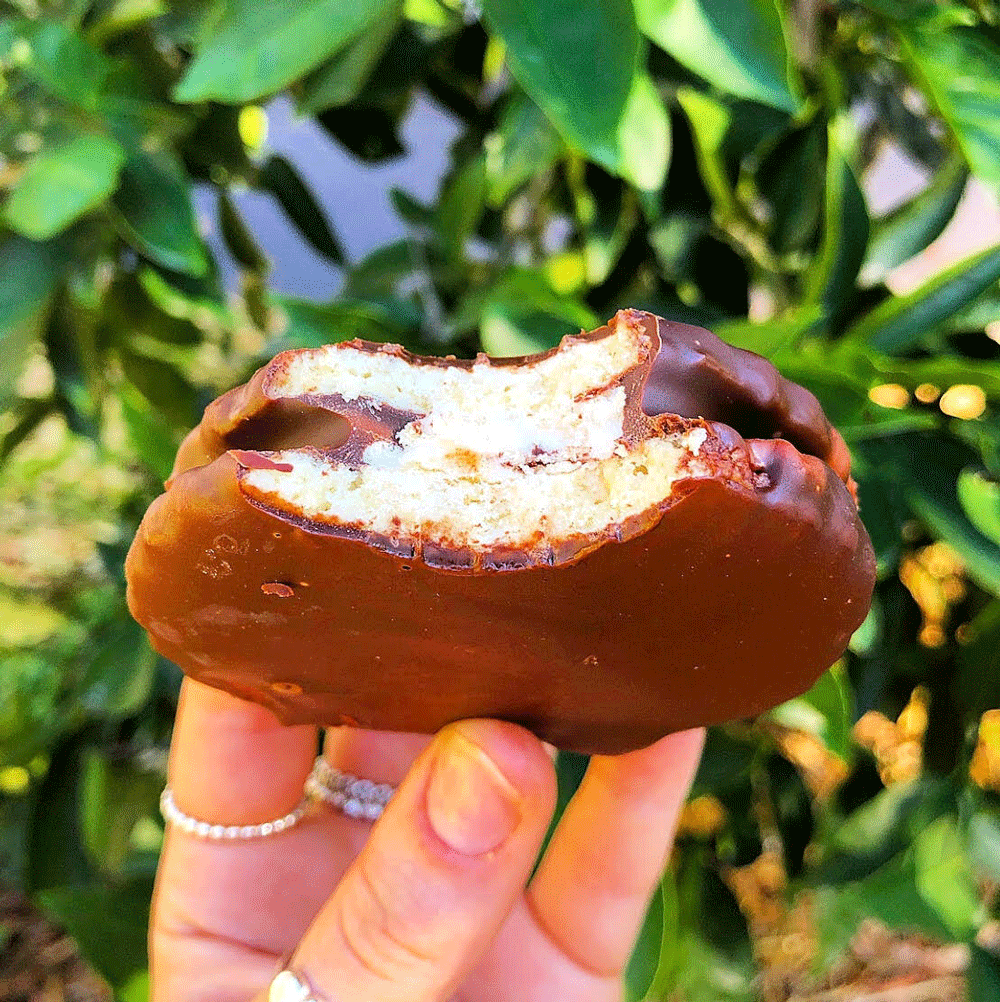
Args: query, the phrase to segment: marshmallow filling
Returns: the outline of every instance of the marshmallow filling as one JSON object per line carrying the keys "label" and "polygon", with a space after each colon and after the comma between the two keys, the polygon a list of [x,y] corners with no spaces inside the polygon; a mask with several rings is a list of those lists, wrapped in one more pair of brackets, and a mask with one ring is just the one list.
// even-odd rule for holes
{"label": "marshmallow filling", "polygon": [[667,432],[641,414],[642,433],[635,433],[637,401],[627,401],[623,377],[643,362],[650,346],[640,331],[620,321],[602,338],[568,337],[555,352],[520,364],[496,363],[481,355],[472,365],[424,364],[393,353],[345,343],[283,356],[268,378],[267,393],[274,398],[340,396],[349,407],[389,406],[414,417],[393,435],[367,443],[359,463],[339,458],[336,450],[286,448],[269,454],[281,468],[244,469],[241,480],[247,493],[269,507],[292,512],[312,521],[449,546],[486,550],[496,547],[537,548],[540,544],[600,534],[667,500],[677,479],[711,474],[700,452],[708,434],[701,426]]}

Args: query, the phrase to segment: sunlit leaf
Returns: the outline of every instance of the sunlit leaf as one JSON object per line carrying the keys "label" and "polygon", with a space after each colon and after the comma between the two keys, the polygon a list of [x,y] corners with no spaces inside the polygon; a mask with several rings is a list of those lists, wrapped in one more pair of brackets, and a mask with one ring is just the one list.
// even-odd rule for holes
{"label": "sunlit leaf", "polygon": [[236,0],[216,7],[220,15],[209,18],[207,36],[202,38],[195,57],[175,91],[176,100],[183,102],[214,100],[233,103],[249,102],[276,91],[313,69],[355,37],[393,13],[399,0],[355,0],[347,4],[339,0],[277,0],[263,4],[250,0]]}
{"label": "sunlit leaf", "polygon": [[781,10],[773,0],[636,0],[636,12],[642,31],[686,67],[727,93],[754,100],[793,112],[799,108],[799,88],[785,36]]}
{"label": "sunlit leaf", "polygon": [[670,160],[671,144],[670,120],[662,99],[648,74],[643,73],[636,76],[618,127],[619,149],[619,173],[641,191],[654,192],[662,186]]}
{"label": "sunlit leaf", "polygon": [[131,618],[123,618],[95,638],[96,652],[84,670],[80,684],[80,703],[90,714],[113,717],[125,717],[135,713],[144,705],[151,691],[155,658],[145,633]]}
{"label": "sunlit leaf", "polygon": [[96,134],[83,134],[42,152],[32,160],[9,196],[4,211],[4,218],[10,228],[34,240],[45,240],[56,235],[84,214],[98,206],[114,191],[124,159],[124,151],[113,139]]}
{"label": "sunlit leaf", "polygon": [[861,275],[861,284],[870,286],[882,281],[890,271],[924,249],[939,236],[953,216],[966,186],[969,172],[960,161],[955,160],[938,173],[927,188],[913,200],[873,224],[872,238],[868,247]]}
{"label": "sunlit leaf", "polygon": [[706,188],[712,198],[716,216],[727,220],[735,211],[735,195],[723,155],[723,144],[732,119],[729,109],[719,101],[692,88],[683,88],[677,91],[677,99],[689,120],[695,142],[695,148],[699,169]]}
{"label": "sunlit leaf", "polygon": [[[545,112],[567,142],[610,170],[615,170],[619,161],[619,124],[628,103],[639,61],[640,40],[631,3],[624,0],[561,0],[540,4],[525,0],[486,0],[482,9],[489,28],[504,41],[512,73],[528,94]],[[595,59],[595,53],[613,54],[613,58]]]}
{"label": "sunlit leaf", "polygon": [[995,187],[1000,184],[1000,124],[993,110],[1000,101],[1000,49],[983,31],[960,27],[943,27],[937,23],[907,17],[897,22],[896,27],[905,57],[953,134],[972,171]]}
{"label": "sunlit leaf", "polygon": [[974,877],[966,855],[965,844],[954,820],[948,817],[939,819],[915,835],[913,850],[916,887],[923,900],[934,910],[953,938],[964,939],[970,938],[986,918],[986,909],[980,898]]}
{"label": "sunlit leaf", "polygon": [[767,357],[782,349],[793,345],[805,334],[817,325],[822,317],[822,308],[816,304],[800,308],[786,315],[765,321],[733,320],[715,326],[714,332],[729,344]]}
{"label": "sunlit leaf", "polygon": [[917,888],[917,878],[912,857],[908,852],[895,857],[865,879],[838,887],[820,886],[814,892],[814,916],[819,937],[817,965],[827,971],[847,947],[864,918],[877,918],[894,930],[925,933],[937,938],[949,938],[950,932],[936,912],[923,898]]}
{"label": "sunlit leaf", "polygon": [[949,268],[906,296],[893,297],[857,322],[849,331],[847,336],[863,342],[877,350],[892,353],[902,353],[922,344],[926,335],[973,300],[1000,279],[1000,245],[981,252]]}
{"label": "sunlit leaf", "polygon": [[967,469],[960,473],[957,486],[959,502],[969,519],[976,528],[1000,547],[1000,484],[983,476],[980,472]]}
{"label": "sunlit leaf", "polygon": [[315,114],[328,108],[344,105],[355,99],[383,55],[399,26],[398,11],[393,15],[390,4],[386,14],[379,18],[363,33],[302,81],[298,105],[302,114]]}
{"label": "sunlit leaf", "polygon": [[[115,762],[97,750],[92,750],[85,756],[81,784],[81,831],[85,848],[94,864],[104,875],[114,878],[122,877],[127,865],[133,874],[140,865],[140,854],[132,843],[132,834],[137,823],[144,818],[154,821],[159,819],[158,799],[163,786],[163,778],[154,771],[142,770],[130,762]],[[147,853],[145,864],[152,871],[152,861]]]}
{"label": "sunlit leaf", "polygon": [[97,106],[102,85],[111,70],[111,65],[104,55],[87,42],[67,25],[51,19],[45,19],[37,22],[25,31],[25,38],[30,46],[30,57],[25,68],[28,75],[39,82],[46,90],[73,105],[93,110]]}
{"label": "sunlit leaf", "polygon": [[535,103],[522,95],[517,95],[506,105],[496,132],[490,133],[485,142],[487,194],[489,204],[494,207],[501,207],[515,191],[532,177],[552,166],[564,146],[561,138]]}
{"label": "sunlit leaf", "polygon": [[481,155],[473,158],[456,169],[444,183],[435,215],[435,227],[445,250],[454,257],[462,254],[466,243],[472,236],[485,208],[486,200],[486,175],[485,156]]}
{"label": "sunlit leaf", "polygon": [[824,673],[806,693],[771,710],[769,715],[779,723],[787,727],[813,734],[821,740],[829,750],[846,760],[852,747],[850,733],[854,718],[851,694],[847,677],[841,668],[835,667]]}
{"label": "sunlit leaf", "polygon": [[985,808],[973,814],[968,823],[968,844],[970,861],[975,868],[987,877],[995,881],[1000,880],[1000,816],[996,811]]}

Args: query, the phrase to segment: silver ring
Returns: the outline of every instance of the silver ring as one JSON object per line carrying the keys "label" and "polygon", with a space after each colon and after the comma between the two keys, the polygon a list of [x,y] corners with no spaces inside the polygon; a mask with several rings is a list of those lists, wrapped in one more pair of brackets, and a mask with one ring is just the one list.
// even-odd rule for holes
{"label": "silver ring", "polygon": [[337,769],[320,756],[316,760],[305,785],[306,796],[324,803],[354,819],[376,821],[395,792],[395,787],[390,784],[374,782]]}
{"label": "silver ring", "polygon": [[197,838],[212,841],[243,841],[264,838],[293,828],[301,821],[312,803],[305,797],[295,809],[282,817],[261,824],[241,826],[237,825],[215,825],[195,818],[181,811],[174,800],[172,789],[168,785],[161,794],[160,803],[161,814],[166,822]]}
{"label": "silver ring", "polygon": [[281,971],[271,982],[268,995],[268,1002],[321,1002],[312,993],[308,985],[287,969]]}

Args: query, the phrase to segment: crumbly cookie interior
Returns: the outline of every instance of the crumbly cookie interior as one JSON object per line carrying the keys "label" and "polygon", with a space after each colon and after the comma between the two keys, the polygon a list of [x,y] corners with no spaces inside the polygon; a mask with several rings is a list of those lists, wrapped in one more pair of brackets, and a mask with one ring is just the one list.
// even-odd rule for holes
{"label": "crumbly cookie interior", "polygon": [[651,350],[642,328],[617,317],[606,336],[596,339],[566,337],[556,352],[522,365],[497,364],[482,356],[470,367],[416,364],[399,355],[343,344],[288,355],[269,377],[268,394],[293,398],[338,395],[351,405],[384,405],[417,415],[392,438],[368,444],[359,465],[313,449],[285,449],[268,455],[290,469],[247,469],[243,475],[244,488],[270,507],[291,511],[310,520],[348,526],[386,536],[482,550],[498,547],[529,548],[604,531],[667,500],[678,478],[710,474],[700,452],[708,433],[701,427],[669,432],[651,424],[648,437],[638,439],[628,427],[624,376]]}

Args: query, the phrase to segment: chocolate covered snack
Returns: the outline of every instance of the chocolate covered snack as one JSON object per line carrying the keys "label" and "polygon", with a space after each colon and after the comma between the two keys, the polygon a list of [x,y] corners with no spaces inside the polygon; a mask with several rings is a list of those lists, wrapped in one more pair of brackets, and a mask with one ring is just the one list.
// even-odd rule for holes
{"label": "chocolate covered snack", "polygon": [[849,453],[809,392],[785,381],[764,359],[726,346],[709,333],[629,309],[595,332],[566,337],[553,351],[522,359],[422,359],[394,346],[357,341],[279,355],[242,386],[216,400],[181,448],[168,490],[147,511],[127,561],[130,607],[158,650],[194,678],[269,707],[284,721],[430,732],[459,717],[488,716],[519,722],[561,748],[612,754],[640,747],[673,730],[755,714],[803,691],[839,656],[868,611],[875,572],[872,550],[849,488]]}

